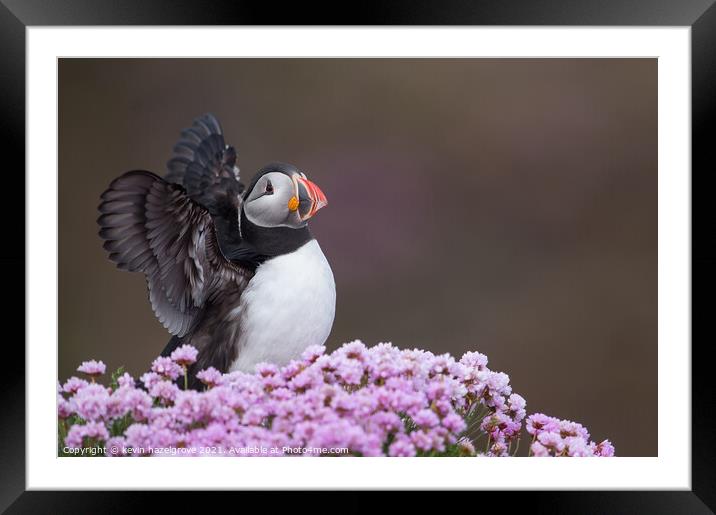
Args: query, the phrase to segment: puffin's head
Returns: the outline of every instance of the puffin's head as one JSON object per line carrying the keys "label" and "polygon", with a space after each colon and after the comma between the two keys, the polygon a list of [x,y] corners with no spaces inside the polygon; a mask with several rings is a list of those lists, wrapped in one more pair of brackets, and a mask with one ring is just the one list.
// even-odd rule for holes
{"label": "puffin's head", "polygon": [[306,175],[292,165],[281,163],[272,163],[258,171],[252,180],[244,195],[243,204],[243,211],[247,219],[254,225],[267,228],[280,227],[287,227],[297,229],[305,227],[308,219],[312,217],[318,210],[327,205],[327,198],[316,184],[307,179]]}

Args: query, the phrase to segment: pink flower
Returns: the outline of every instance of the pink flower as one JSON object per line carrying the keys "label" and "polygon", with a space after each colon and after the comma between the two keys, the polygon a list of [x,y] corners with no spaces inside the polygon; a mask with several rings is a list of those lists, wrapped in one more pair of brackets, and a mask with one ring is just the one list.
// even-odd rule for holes
{"label": "pink flower", "polygon": [[363,364],[358,358],[346,358],[337,360],[334,373],[336,378],[337,378],[343,383],[347,385],[360,385],[365,372],[365,368]]}
{"label": "pink flower", "polygon": [[122,386],[113,392],[107,404],[109,418],[117,418],[122,417],[128,413],[137,421],[143,421],[149,416],[152,406],[152,398],[143,390],[129,386]]}
{"label": "pink flower", "polygon": [[[372,415],[370,419],[384,434],[400,431],[403,426],[403,422],[399,416],[393,412],[381,410]],[[345,405],[350,397],[345,397],[343,403]]]}
{"label": "pink flower", "polygon": [[132,448],[132,451],[140,455],[145,454],[149,454],[149,450],[152,445],[152,436],[153,432],[151,428],[145,424],[136,423],[129,426],[125,432],[125,437],[127,446]]}
{"label": "pink flower", "polygon": [[90,384],[86,380],[77,378],[73,376],[66,381],[62,388],[65,393],[73,394],[82,388]]}
{"label": "pink flower", "polygon": [[306,364],[310,364],[314,362],[317,358],[325,353],[325,347],[320,345],[311,345],[305,349],[301,356],[301,360]]}
{"label": "pink flower", "polygon": [[196,376],[200,381],[209,387],[213,387],[219,385],[222,381],[222,374],[218,370],[213,367],[210,367],[197,373]]}
{"label": "pink flower", "polygon": [[516,422],[521,422],[524,418],[526,414],[526,402],[524,398],[518,394],[514,393],[509,396],[508,401],[509,410],[508,411],[509,416]]}
{"label": "pink flower", "polygon": [[147,372],[140,377],[140,379],[146,389],[149,390],[158,382],[164,379],[161,375],[155,372]]}
{"label": "pink flower", "polygon": [[[484,392],[483,394],[487,400],[488,405],[493,406],[496,399],[511,394],[511,388],[509,384],[509,377],[507,374],[500,372],[494,372],[485,369],[477,374],[478,380],[484,383]],[[503,399],[500,400],[504,403]]]}
{"label": "pink flower", "polygon": [[552,432],[559,430],[559,420],[553,417],[548,416],[541,413],[536,413],[527,417],[526,426],[527,432],[531,435],[536,435],[543,431]]}
{"label": "pink flower", "polygon": [[255,368],[255,372],[261,377],[268,377],[272,376],[279,375],[280,371],[279,367],[277,365],[270,363],[266,363],[265,362],[256,364]]}
{"label": "pink flower", "polygon": [[609,440],[605,440],[600,443],[596,445],[596,449],[594,452],[595,456],[606,457],[613,457],[615,452],[614,447]]}
{"label": "pink flower", "polygon": [[[173,409],[173,413],[178,421],[186,425],[190,425],[196,422],[203,422],[207,414],[207,398],[198,392],[188,390],[179,392],[176,397]],[[214,389],[209,391],[214,391]]]}
{"label": "pink flower", "polygon": [[184,374],[182,367],[177,364],[172,358],[166,357],[157,357],[152,364],[151,370],[164,378],[175,380],[180,376]]}
{"label": "pink flower", "polygon": [[550,456],[549,449],[543,445],[538,441],[534,441],[531,445],[530,451],[532,456],[537,457],[546,457]]}
{"label": "pink flower", "polygon": [[126,371],[123,375],[117,378],[117,383],[119,387],[128,386],[133,386],[135,385],[135,381],[133,377],[129,374]]}
{"label": "pink flower", "polygon": [[112,437],[106,440],[106,455],[110,457],[124,456],[124,449],[126,445],[126,440],[122,437]]}
{"label": "pink flower", "polygon": [[498,412],[484,418],[480,428],[487,433],[493,440],[502,440],[506,439],[510,440],[519,434],[521,428],[521,424],[514,422],[506,413],[498,411]]}
{"label": "pink flower", "polygon": [[562,438],[559,433],[543,431],[539,433],[537,437],[537,441],[549,450],[556,455],[560,454],[565,448],[565,444]]}
{"label": "pink flower", "polygon": [[106,440],[109,438],[109,434],[104,424],[97,422],[89,422],[85,424],[74,424],[69,430],[64,443],[70,448],[76,449],[84,447],[84,439],[88,438],[96,440],[97,442]]}
{"label": "pink flower", "polygon": [[198,354],[198,350],[194,347],[186,344],[174,350],[171,354],[171,359],[175,362],[180,365],[185,366],[189,365],[195,362]]}
{"label": "pink flower", "polygon": [[[81,446],[89,439],[116,444],[117,451],[107,451],[111,455],[156,455],[151,448],[173,448],[188,451],[177,455],[199,455],[202,448],[246,448],[248,452],[234,455],[296,455],[283,448],[309,449],[300,455],[323,455],[326,449],[341,449],[358,456],[404,456],[453,454],[475,456],[506,456],[520,433],[526,409],[526,399],[512,391],[507,374],[489,370],[486,356],[469,352],[458,361],[446,354],[438,355],[418,349],[402,350],[386,342],[369,348],[356,340],[327,355],[323,346],[308,347],[301,358],[282,366],[266,363],[257,365],[255,373],[233,372],[223,374],[211,367],[196,374],[209,388],[202,391],[180,390],[173,381],[184,373],[184,367],[196,361],[196,348],[184,345],[169,357],[158,357],[152,364],[152,371],[141,376],[145,391],[127,373],[118,378],[115,391],[74,377],[58,388],[57,412],[64,425],[73,420],[67,436],[68,445]],[[534,437],[530,450],[534,456],[612,456],[615,450],[608,439],[599,444],[589,441],[589,434],[583,425],[537,413],[526,418],[527,431]],[[478,455],[472,438],[481,436],[488,439]],[[110,439],[107,433],[125,427],[129,419],[129,427]],[[267,451],[273,446],[281,450],[275,454]]]}
{"label": "pink flower", "polygon": [[355,340],[345,344],[339,349],[346,358],[354,360],[365,361],[368,350],[364,344],[359,340]]}
{"label": "pink flower", "polygon": [[410,438],[405,435],[401,434],[396,437],[389,447],[388,455],[394,457],[411,457],[416,455],[416,447],[412,442]]}
{"label": "pink flower", "polygon": [[160,399],[166,402],[173,402],[180,391],[178,387],[174,382],[164,381],[159,381],[153,385],[149,392],[150,396],[159,399]]}
{"label": "pink flower", "polygon": [[478,352],[466,352],[460,360],[460,364],[461,363],[471,369],[476,369],[480,371],[485,369],[488,363],[488,360],[486,356]]}
{"label": "pink flower", "polygon": [[433,439],[430,433],[418,430],[410,433],[410,439],[414,446],[419,449],[424,451],[428,451],[432,450],[433,446]]}
{"label": "pink flower", "polygon": [[97,420],[105,418],[107,414],[107,404],[109,400],[109,393],[107,388],[98,384],[90,384],[79,390],[70,400],[70,406],[72,411],[76,413],[84,420]]}
{"label": "pink flower", "polygon": [[466,426],[465,420],[455,412],[451,412],[444,417],[441,421],[442,426],[449,430],[451,433],[458,434],[465,430]]}
{"label": "pink flower", "polygon": [[62,419],[66,419],[74,413],[70,404],[62,395],[58,393],[57,396],[57,405],[58,417]]}
{"label": "pink flower", "polygon": [[586,457],[593,456],[593,451],[586,440],[577,436],[571,436],[564,438],[564,442],[567,455],[573,457]]}
{"label": "pink flower", "polygon": [[578,423],[567,420],[560,420],[559,423],[559,432],[563,438],[570,437],[579,437],[585,440],[589,440],[589,433],[584,426]]}
{"label": "pink flower", "polygon": [[508,456],[508,446],[503,438],[499,438],[493,442],[490,448],[490,455],[496,457],[504,457]]}
{"label": "pink flower", "polygon": [[432,411],[428,409],[422,409],[417,413],[413,416],[413,420],[416,425],[422,428],[428,429],[437,426],[440,422],[440,420],[436,414]]}
{"label": "pink flower", "polygon": [[106,367],[102,361],[90,360],[82,363],[80,367],[78,367],[77,371],[84,373],[92,377],[100,376],[105,373]]}

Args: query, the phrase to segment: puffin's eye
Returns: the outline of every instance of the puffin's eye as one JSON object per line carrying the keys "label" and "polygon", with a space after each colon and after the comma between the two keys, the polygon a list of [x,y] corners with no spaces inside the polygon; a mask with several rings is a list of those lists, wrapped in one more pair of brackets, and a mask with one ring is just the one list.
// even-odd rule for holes
{"label": "puffin's eye", "polygon": [[273,194],[274,190],[271,182],[269,181],[271,180],[267,180],[267,181],[265,189],[265,194]]}

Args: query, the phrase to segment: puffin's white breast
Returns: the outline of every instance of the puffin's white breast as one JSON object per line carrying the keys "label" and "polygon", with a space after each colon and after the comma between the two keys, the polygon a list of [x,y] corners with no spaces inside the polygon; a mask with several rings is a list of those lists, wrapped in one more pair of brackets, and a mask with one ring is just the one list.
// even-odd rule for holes
{"label": "puffin's white breast", "polygon": [[256,364],[260,362],[269,362],[282,365],[299,356],[308,345],[324,344],[332,328],[335,311],[335,284],[332,271],[317,241],[313,239],[294,252],[273,258],[260,265],[241,296],[240,307],[241,331],[238,342],[238,357],[230,366],[231,371],[253,372]]}

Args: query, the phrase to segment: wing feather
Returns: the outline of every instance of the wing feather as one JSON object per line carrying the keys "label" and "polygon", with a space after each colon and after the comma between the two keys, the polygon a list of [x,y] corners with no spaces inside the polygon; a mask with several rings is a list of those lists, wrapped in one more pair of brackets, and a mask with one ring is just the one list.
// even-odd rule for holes
{"label": "wing feather", "polygon": [[194,119],[192,126],[183,130],[179,141],[174,147],[173,154],[167,165],[166,180],[183,186],[189,198],[207,210],[213,219],[219,247],[225,256],[239,255],[243,244],[238,223],[244,186],[240,181],[240,174],[236,162],[237,155],[234,147],[227,145],[224,139],[223,130],[218,120],[211,114],[206,114]]}
{"label": "wing feather", "polygon": [[168,182],[154,174],[144,171],[131,171],[113,181],[101,197],[99,222],[101,236],[110,259],[121,269],[145,273],[148,285],[150,302],[157,318],[172,334],[183,336],[192,328],[209,298],[216,297],[228,283],[244,286],[250,273],[227,260],[220,251],[212,218],[206,209],[188,197],[183,187]]}

